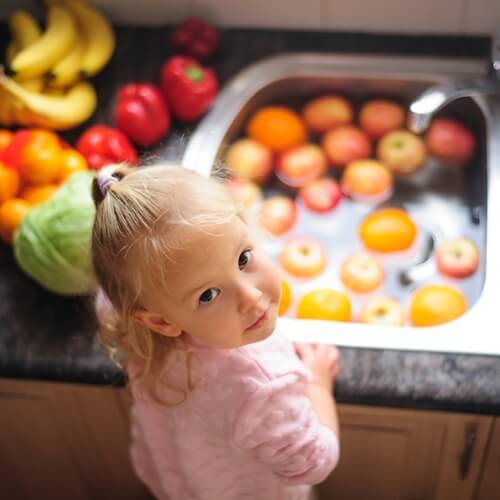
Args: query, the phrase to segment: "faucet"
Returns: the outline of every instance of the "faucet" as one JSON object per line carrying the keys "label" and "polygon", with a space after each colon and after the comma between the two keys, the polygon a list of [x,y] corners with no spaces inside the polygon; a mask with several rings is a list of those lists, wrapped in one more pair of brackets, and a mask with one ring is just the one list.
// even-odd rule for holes
{"label": "faucet", "polygon": [[492,94],[500,92],[500,31],[492,38],[491,47],[491,65],[489,77],[482,79],[476,79],[462,80],[439,85],[432,86],[425,91],[415,100],[410,105],[407,125],[409,129],[416,133],[421,133],[427,129],[434,114],[450,102],[456,99],[464,97],[477,97],[483,95]]}

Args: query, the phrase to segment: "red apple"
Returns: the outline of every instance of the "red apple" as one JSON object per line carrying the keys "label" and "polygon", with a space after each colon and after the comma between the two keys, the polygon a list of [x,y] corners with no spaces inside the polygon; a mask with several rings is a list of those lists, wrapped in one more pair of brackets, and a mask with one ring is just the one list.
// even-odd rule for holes
{"label": "red apple", "polygon": [[379,141],[377,149],[377,157],[383,163],[392,171],[399,174],[411,174],[418,170],[423,164],[426,158],[426,148],[422,139],[417,135],[405,130],[400,130],[388,133]]}
{"label": "red apple", "polygon": [[363,309],[361,316],[361,322],[369,324],[388,326],[402,326],[404,323],[404,315],[402,307],[396,300],[388,297],[375,297],[367,303]]}
{"label": "red apple", "polygon": [[337,206],[342,196],[340,188],[338,184],[334,179],[328,178],[323,178],[312,182],[300,189],[299,196],[306,207],[313,211],[322,213],[330,211]]}
{"label": "red apple", "polygon": [[425,136],[425,142],[430,153],[438,159],[451,164],[463,165],[471,158],[476,146],[476,140],[473,134],[460,123],[454,120],[443,118],[437,118],[431,124]]}
{"label": "red apple", "polygon": [[479,265],[480,258],[478,249],[472,241],[462,238],[442,243],[436,251],[436,264],[439,272],[446,276],[453,278],[465,278],[475,273]]}
{"label": "red apple", "polygon": [[367,102],[363,105],[360,112],[359,119],[360,126],[369,137],[376,140],[380,138],[387,133],[396,130],[404,128],[406,113],[402,106],[389,100],[378,99]]}
{"label": "red apple", "polygon": [[348,164],[342,173],[341,186],[343,193],[358,201],[374,203],[380,203],[388,199],[392,195],[393,189],[393,176],[390,170],[382,163],[371,159],[365,159],[361,160],[357,160]]}
{"label": "red apple", "polygon": [[323,271],[326,266],[326,258],[324,250],[320,243],[310,238],[298,237],[287,242],[280,256],[280,261],[285,270],[293,276],[305,278],[310,278],[319,274]]}
{"label": "red apple", "polygon": [[248,208],[255,204],[262,196],[262,191],[260,187],[253,182],[246,179],[240,178],[232,178],[227,181],[226,185],[228,188],[241,203],[247,208]]}
{"label": "red apple", "polygon": [[359,293],[365,293],[370,292],[379,287],[384,279],[384,271],[381,264],[373,257],[369,253],[361,251],[353,254],[345,259],[341,266],[340,273],[340,277],[343,284],[352,291]]}
{"label": "red apple", "polygon": [[348,125],[344,125],[336,128],[325,133],[322,138],[322,146],[328,158],[334,167],[342,167],[350,162],[359,159],[371,157],[371,145],[369,139],[363,131],[356,127]]}
{"label": "red apple", "polygon": [[303,118],[308,128],[312,131],[318,133],[322,133],[327,131],[340,125],[344,125],[352,123],[353,119],[353,109],[349,101],[342,97],[334,95],[325,95],[311,100],[305,106],[302,112]]}
{"label": "red apple", "polygon": [[263,202],[260,210],[259,219],[261,224],[267,231],[273,235],[280,235],[292,228],[296,221],[297,215],[297,210],[294,201],[287,197],[283,196],[274,196],[267,199]]}
{"label": "red apple", "polygon": [[277,177],[286,185],[294,188],[301,187],[310,182],[322,176],[327,171],[327,159],[322,149],[317,144],[306,144],[304,145],[295,147],[280,154],[277,159],[275,172]]}
{"label": "red apple", "polygon": [[257,183],[261,183],[265,182],[271,173],[273,167],[272,163],[273,159],[271,151],[258,142],[251,139],[240,139],[229,146],[226,156],[226,162],[232,172],[235,176],[250,180]]}

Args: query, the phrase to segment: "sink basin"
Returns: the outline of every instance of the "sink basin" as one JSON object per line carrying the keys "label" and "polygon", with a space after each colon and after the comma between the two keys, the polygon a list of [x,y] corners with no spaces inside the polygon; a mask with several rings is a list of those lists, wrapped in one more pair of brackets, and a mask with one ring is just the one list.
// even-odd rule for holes
{"label": "sink basin", "polygon": [[[440,111],[439,115],[456,118],[473,131],[478,139],[478,148],[472,161],[464,168],[444,167],[429,160],[424,168],[410,178],[397,181],[396,193],[385,205],[405,208],[417,222],[422,234],[431,233],[436,241],[465,235],[475,241],[482,255],[479,271],[459,284],[467,299],[470,308],[462,317],[445,324],[426,328],[407,326],[391,327],[313,320],[300,320],[289,317],[280,318],[281,325],[292,340],[328,343],[355,347],[491,354],[500,355],[500,326],[495,327],[495,308],[499,308],[500,281],[500,99],[498,95],[464,97],[454,101]],[[225,86],[211,111],[198,126],[187,145],[181,164],[209,176],[213,165],[222,161],[229,144],[243,135],[245,123],[256,109],[265,105],[279,103],[299,108],[306,99],[328,92],[346,95],[359,109],[359,103],[371,97],[385,97],[397,100],[407,106],[429,87],[457,80],[484,78],[488,71],[487,60],[349,56],[333,54],[288,54],[258,62],[244,70]],[[431,260],[416,270],[414,282],[401,283],[396,272],[389,272],[385,293],[400,297],[405,308],[412,292],[417,286],[432,282],[453,284],[452,280],[437,279]],[[350,251],[343,234],[353,230],[371,207],[354,208],[345,203],[343,224],[332,220],[327,251],[338,256]],[[323,276],[321,285],[328,286],[325,280],[334,283],[335,277]]]}

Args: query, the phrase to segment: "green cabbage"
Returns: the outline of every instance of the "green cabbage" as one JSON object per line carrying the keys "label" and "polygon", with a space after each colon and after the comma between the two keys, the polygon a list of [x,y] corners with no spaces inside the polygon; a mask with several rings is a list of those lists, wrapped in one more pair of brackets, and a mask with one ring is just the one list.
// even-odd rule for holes
{"label": "green cabbage", "polygon": [[50,291],[64,295],[77,295],[89,293],[94,288],[94,278],[92,270],[90,251],[92,227],[95,214],[95,209],[90,190],[91,181],[93,176],[91,172],[74,173],[63,186],[46,202],[31,209],[23,220],[14,237],[14,254],[17,262],[24,272]]}

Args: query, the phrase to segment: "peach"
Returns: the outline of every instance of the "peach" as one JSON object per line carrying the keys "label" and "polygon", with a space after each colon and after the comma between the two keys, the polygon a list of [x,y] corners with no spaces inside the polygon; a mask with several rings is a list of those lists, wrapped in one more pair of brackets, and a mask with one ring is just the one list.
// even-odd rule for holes
{"label": "peach", "polygon": [[388,326],[402,326],[404,323],[404,315],[402,307],[398,301],[388,297],[375,297],[367,302],[362,311],[361,316],[361,322],[369,324]]}
{"label": "peach", "polygon": [[252,206],[262,198],[262,191],[260,187],[255,183],[249,180],[242,178],[232,178],[227,181],[226,185],[236,198],[239,201],[246,207],[244,208],[249,208]]}
{"label": "peach", "polygon": [[342,196],[340,188],[338,184],[334,179],[328,178],[324,178],[314,181],[300,189],[299,196],[306,207],[315,212],[323,213],[331,210],[337,206]]}
{"label": "peach", "polygon": [[294,188],[303,186],[309,182],[322,176],[327,171],[327,159],[322,149],[317,144],[307,144],[295,147],[280,154],[277,159],[275,172],[277,177],[286,185]]}
{"label": "peach", "polygon": [[393,172],[399,174],[411,174],[418,170],[423,164],[426,158],[426,148],[422,139],[417,135],[405,130],[397,130],[389,133],[382,137],[377,148],[377,157],[383,163]]}
{"label": "peach", "polygon": [[292,228],[296,221],[297,215],[297,210],[294,201],[285,196],[272,196],[264,201],[260,209],[259,220],[263,228],[273,235],[280,235]]}
{"label": "peach", "polygon": [[384,279],[384,271],[382,266],[376,259],[366,252],[356,252],[345,259],[341,266],[340,273],[340,277],[343,284],[353,292],[362,293],[371,292],[380,286]]}
{"label": "peach", "polygon": [[476,140],[473,134],[460,123],[454,120],[443,118],[438,118],[433,121],[425,136],[425,142],[429,151],[434,157],[447,163],[461,165],[465,164],[473,155],[476,145]]}
{"label": "peach", "polygon": [[340,96],[334,95],[326,95],[312,99],[303,108],[302,114],[304,121],[309,129],[316,133],[322,133],[327,131],[340,125],[344,125],[352,123],[353,119],[353,110],[352,106],[348,100]]}
{"label": "peach", "polygon": [[241,177],[260,184],[265,182],[271,173],[273,168],[273,158],[270,150],[258,142],[252,139],[244,138],[236,141],[230,145],[226,155],[226,162],[235,177]]}
{"label": "peach", "polygon": [[371,144],[369,139],[362,130],[354,126],[348,125],[344,125],[329,131],[324,134],[321,141],[322,146],[331,164],[336,167],[342,167],[350,162],[359,159],[371,157]]}
{"label": "peach", "polygon": [[365,202],[376,203],[380,203],[390,198],[393,192],[393,176],[390,170],[382,163],[371,159],[362,159],[349,163],[343,171],[341,179],[341,188],[343,193],[355,200]]}
{"label": "peach", "polygon": [[462,238],[442,243],[436,250],[436,264],[440,273],[451,278],[465,278],[470,276],[475,273],[479,265],[480,258],[478,249],[472,241]]}
{"label": "peach", "polygon": [[326,266],[326,256],[322,246],[319,242],[310,238],[298,237],[287,242],[280,256],[280,261],[284,269],[290,274],[296,277],[309,278],[316,276],[322,272]]}
{"label": "peach", "polygon": [[381,99],[376,99],[367,102],[361,108],[359,116],[359,123],[362,130],[372,139],[377,140],[387,133],[396,130],[404,128],[405,124],[406,113],[402,106],[392,101]]}

